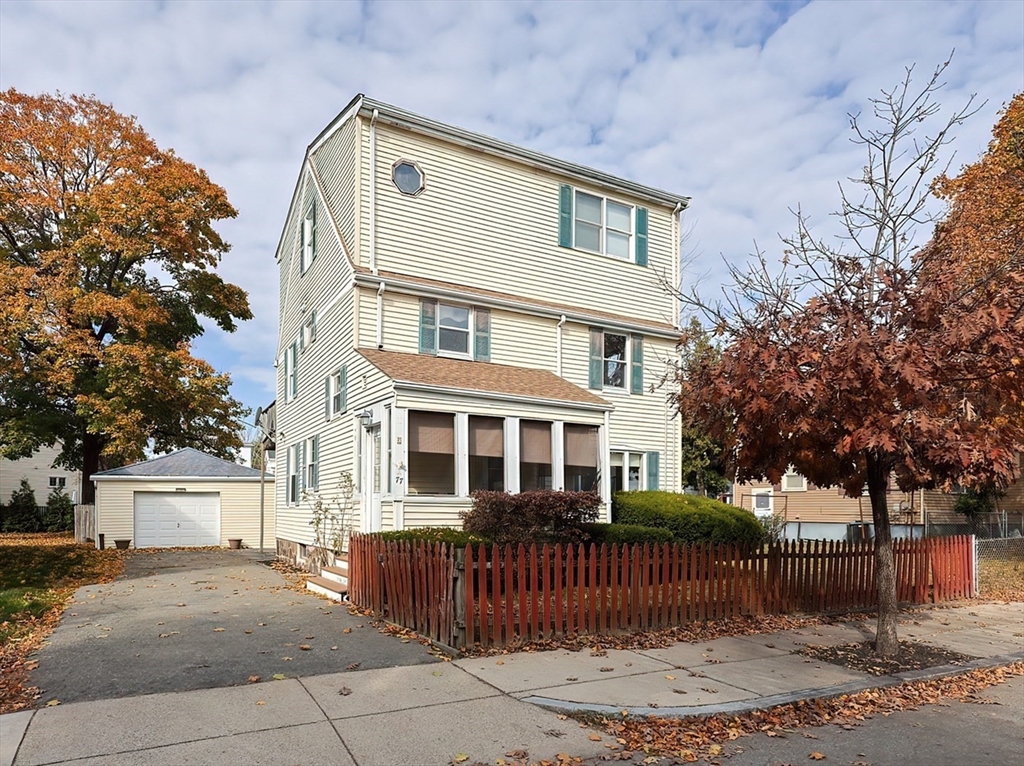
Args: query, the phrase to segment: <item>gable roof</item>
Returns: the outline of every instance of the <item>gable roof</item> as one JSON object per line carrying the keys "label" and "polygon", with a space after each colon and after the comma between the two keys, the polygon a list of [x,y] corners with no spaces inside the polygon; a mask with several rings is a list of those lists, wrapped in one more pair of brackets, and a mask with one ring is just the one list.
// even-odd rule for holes
{"label": "gable roof", "polygon": [[381,270],[375,276],[367,267],[355,267],[355,278],[358,283],[376,288],[382,281],[390,287],[407,292],[429,294],[437,291],[446,292],[456,292],[485,300],[485,305],[516,310],[528,309],[530,313],[545,313],[556,317],[562,313],[575,321],[604,325],[610,324],[634,331],[644,332],[672,339],[678,339],[680,331],[669,323],[636,318],[613,313],[534,298],[412,275]]}
{"label": "gable roof", "polygon": [[169,454],[141,462],[92,474],[91,478],[107,478],[150,477],[260,479],[260,471],[215,457],[191,448],[184,448]]}
{"label": "gable roof", "polygon": [[613,409],[612,405],[600,397],[546,370],[483,362],[453,359],[428,355],[370,349],[356,349],[360,354],[397,384],[409,384],[464,393],[476,392],[509,397],[516,397],[581,406],[591,409]]}

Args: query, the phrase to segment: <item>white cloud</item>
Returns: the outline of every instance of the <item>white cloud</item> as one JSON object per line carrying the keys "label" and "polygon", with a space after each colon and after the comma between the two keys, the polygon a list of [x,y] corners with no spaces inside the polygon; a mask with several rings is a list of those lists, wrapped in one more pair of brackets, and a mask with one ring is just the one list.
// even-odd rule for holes
{"label": "white cloud", "polygon": [[0,88],[92,93],[137,117],[155,139],[203,168],[227,191],[240,216],[221,228],[234,247],[223,263],[222,275],[248,289],[256,318],[230,337],[213,330],[198,346],[214,365],[234,374],[236,394],[253,406],[272,396],[278,293],[274,252],[304,148],[357,91],[445,121],[694,197],[686,222],[694,228],[688,245],[703,256],[700,268],[712,283],[723,274],[719,253],[735,260],[751,252],[754,241],[777,253],[777,235],[793,229],[789,209],[799,204],[829,232],[828,212],[837,206],[836,182],[858,172],[863,154],[850,143],[846,112],[867,109],[867,100],[898,81],[904,67],[917,62],[923,75],[957,48],[942,101],[952,109],[976,91],[989,104],[959,132],[957,164],[970,161],[986,146],[998,107],[1024,86],[1024,6],[1019,3],[929,2],[694,3],[406,2],[370,3],[286,2],[7,2],[0,5]]}

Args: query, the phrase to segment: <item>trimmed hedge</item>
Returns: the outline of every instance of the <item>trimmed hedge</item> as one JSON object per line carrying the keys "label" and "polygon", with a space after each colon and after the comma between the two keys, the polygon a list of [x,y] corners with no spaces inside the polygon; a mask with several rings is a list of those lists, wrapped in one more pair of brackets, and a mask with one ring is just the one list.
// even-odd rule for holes
{"label": "trimmed hedge", "polygon": [[671,531],[675,542],[684,543],[708,542],[721,543],[743,542],[756,544],[763,541],[764,529],[753,513],[706,497],[659,491],[632,491],[617,493],[613,499],[613,521],[617,523],[665,528]]}
{"label": "trimmed hedge", "polygon": [[551,542],[574,543],[587,542],[586,534],[580,528],[585,524],[597,520],[602,504],[600,496],[593,492],[537,490],[514,494],[492,491],[478,491],[473,494],[473,508],[462,514],[463,526],[466,531],[488,539],[500,545],[521,543],[526,544]]}
{"label": "trimmed hedge", "polygon": [[478,535],[472,534],[463,530],[447,527],[425,527],[394,531],[388,531],[371,533],[367,536],[387,541],[420,541],[444,543],[462,547],[468,544],[476,545],[482,543],[489,544],[490,541]]}
{"label": "trimmed hedge", "polygon": [[673,542],[674,536],[670,529],[629,524],[611,523],[593,523],[583,525],[583,529],[590,537],[590,541],[599,544],[660,544]]}

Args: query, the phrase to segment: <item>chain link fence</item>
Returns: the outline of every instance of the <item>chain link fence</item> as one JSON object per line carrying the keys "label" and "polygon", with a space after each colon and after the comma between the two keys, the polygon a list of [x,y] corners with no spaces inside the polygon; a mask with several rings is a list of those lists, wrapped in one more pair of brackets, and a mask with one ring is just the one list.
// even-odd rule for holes
{"label": "chain link fence", "polygon": [[925,531],[926,536],[975,535],[977,543],[977,554],[980,561],[988,559],[1024,561],[1024,511],[1003,511],[979,515],[973,518],[953,521],[947,518],[927,523]]}

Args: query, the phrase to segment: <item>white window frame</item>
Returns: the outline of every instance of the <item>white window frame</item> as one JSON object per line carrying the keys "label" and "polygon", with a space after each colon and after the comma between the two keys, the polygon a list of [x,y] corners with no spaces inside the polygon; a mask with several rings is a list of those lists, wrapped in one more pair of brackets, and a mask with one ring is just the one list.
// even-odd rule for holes
{"label": "white window frame", "polygon": [[[635,248],[636,226],[636,206],[580,189],[573,189],[572,224],[571,228],[573,247],[588,252],[594,252],[625,261],[632,261]],[[599,249],[595,250],[577,243],[576,234],[579,207],[578,200],[580,194],[593,198],[599,199],[601,203],[601,220],[599,225]],[[624,231],[609,226],[607,212],[608,202],[629,209],[629,231]],[[627,245],[625,255],[609,253],[607,245],[609,230],[615,233],[624,234],[627,238]],[[586,224],[595,225],[591,222],[582,221]]]}
{"label": "white window frame", "polygon": [[[774,492],[772,488],[764,489],[753,489],[751,493],[751,511],[757,516],[763,518],[772,516],[774,512]],[[760,496],[767,496],[769,501],[767,512],[757,510],[757,503],[756,498]]]}
{"label": "white window frame", "polygon": [[288,470],[288,475],[286,478],[286,505],[291,506],[298,506],[301,499],[301,486],[302,468],[301,464],[302,448],[301,450],[302,442],[298,442],[288,447],[288,457],[289,461]]}
{"label": "white window frame", "polygon": [[304,274],[308,271],[315,259],[316,254],[314,247],[315,225],[314,219],[310,217],[307,212],[303,217],[301,224],[302,228],[302,237],[300,259],[300,273]]}
{"label": "white window frame", "polygon": [[[806,492],[808,488],[808,483],[806,478],[790,467],[782,477],[780,484],[780,488],[782,492]],[[793,477],[799,480],[798,486],[790,486],[787,481]]]}
{"label": "white window frame", "polygon": [[314,442],[317,437],[311,437],[305,440],[304,451],[305,463],[302,468],[303,472],[303,480],[302,487],[308,489],[318,489],[319,485],[319,444],[317,449],[316,460],[314,462]]}
{"label": "white window frame", "polygon": [[[436,315],[436,342],[437,356],[457,359],[474,360],[475,329],[476,321],[474,306],[452,302],[438,301]],[[467,352],[459,352],[442,349],[441,344],[441,315],[444,308],[464,310],[468,311],[467,348]]]}
{"label": "white window frame", "polygon": [[341,392],[342,370],[339,368],[330,375],[330,395],[329,410],[331,419],[343,414],[344,411],[341,406]]}
{"label": "white window frame", "polygon": [[66,477],[58,476],[49,476],[48,486],[51,488],[66,488]]}
{"label": "white window frame", "polygon": [[622,455],[623,463],[623,489],[620,491],[629,491],[629,463],[631,455],[640,455],[640,460],[638,482],[638,487],[636,491],[644,491],[648,489],[647,484],[647,450],[631,450],[613,447],[609,451],[609,464],[607,468],[610,476],[611,468],[611,460],[616,455]]}
{"label": "white window frame", "polygon": [[[612,331],[602,329],[602,390],[608,390],[629,393],[631,390],[632,358],[632,336],[628,333]],[[606,339],[609,334],[625,338],[624,357],[622,361],[624,366],[623,383],[620,387],[609,383],[607,376],[610,357],[606,356]]]}
{"label": "white window frame", "polygon": [[316,340],[317,326],[317,314],[316,309],[312,309],[307,312],[303,322],[299,337],[300,350],[304,351],[307,346],[312,344]]}
{"label": "white window frame", "polygon": [[299,359],[298,350],[298,339],[288,346],[285,352],[285,400],[289,402],[295,399],[298,395],[298,363]]}

